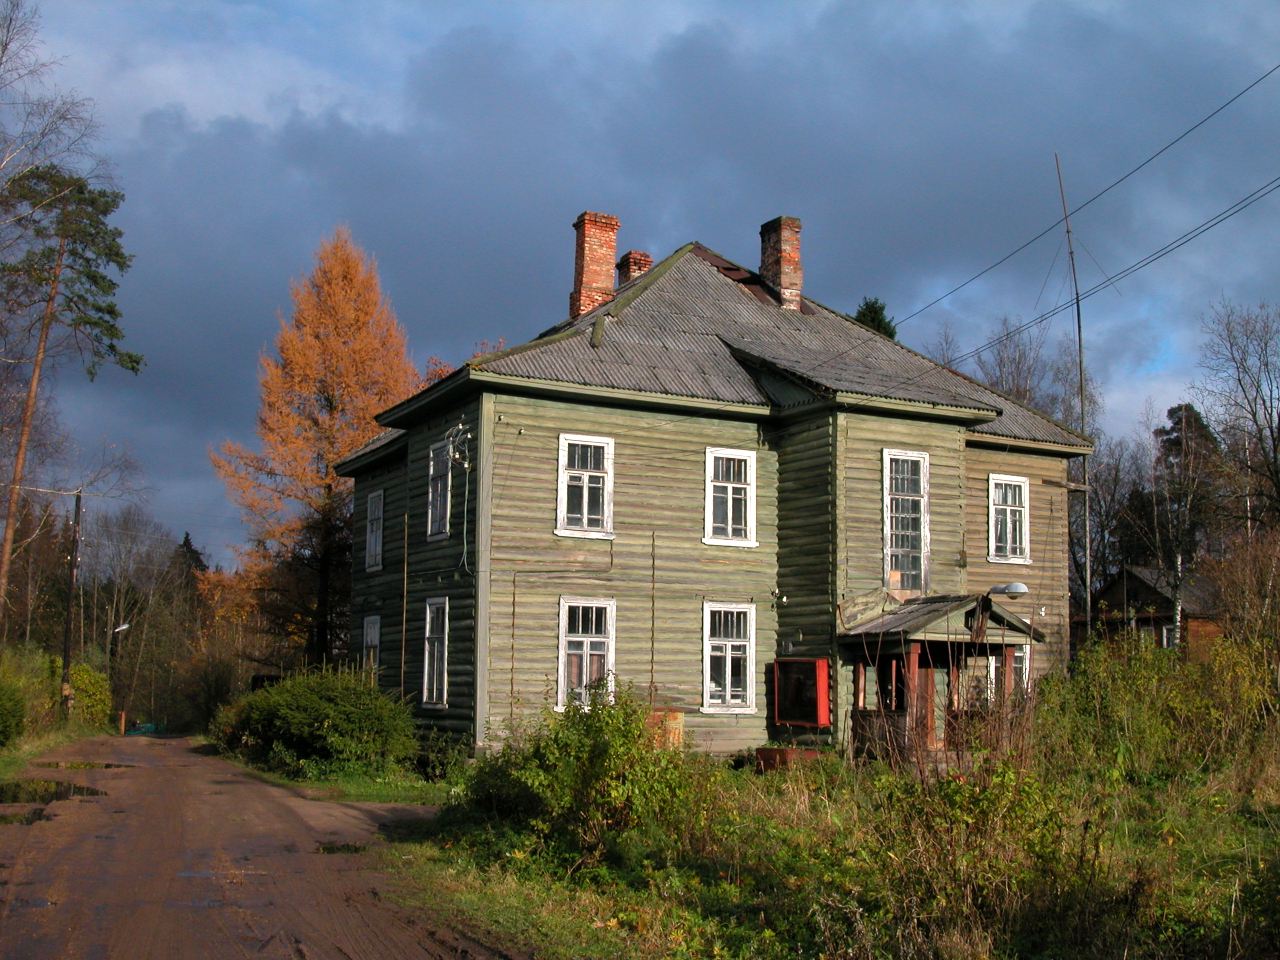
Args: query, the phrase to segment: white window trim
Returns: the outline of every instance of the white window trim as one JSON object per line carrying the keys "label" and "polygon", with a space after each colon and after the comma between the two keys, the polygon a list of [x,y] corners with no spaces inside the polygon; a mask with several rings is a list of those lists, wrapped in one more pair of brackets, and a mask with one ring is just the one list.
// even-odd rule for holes
{"label": "white window trim", "polygon": [[[703,602],[702,650],[703,674],[701,714],[726,714],[747,715],[756,713],[756,689],[758,681],[756,674],[756,627],[755,604],[708,601]],[[710,704],[710,623],[712,610],[721,611],[746,611],[748,615],[748,632],[747,671],[749,679],[747,687],[747,705]]]}
{"label": "white window trim", "polygon": [[922,583],[919,593],[928,594],[931,562],[930,511],[930,458],[927,452],[884,448],[882,452],[882,495],[883,583],[889,589],[891,568],[890,554],[891,538],[890,503],[891,495],[890,464],[892,459],[914,459],[921,462],[922,517],[921,562]]}
{"label": "white window trim", "polygon": [[[996,474],[989,474],[988,491],[988,561],[993,563],[1031,565],[1030,522],[1031,518],[1030,501],[1030,486],[1028,478],[1019,476]],[[996,505],[995,500],[995,489],[997,483],[1020,485],[1023,489],[1023,535],[1025,556],[1001,556],[996,553],[995,534],[996,529],[995,516]]]}
{"label": "white window trim", "polygon": [[[572,434],[559,434],[556,525],[554,532],[557,536],[592,539],[614,540],[613,491],[614,467],[614,439],[609,437]],[[567,503],[567,457],[568,447],[571,442],[605,446],[604,530],[593,530],[571,528],[566,525]]]}
{"label": "white window trim", "polygon": [[[385,502],[384,491],[380,489],[369,494],[366,500],[366,517],[365,571],[370,572],[376,572],[382,570],[384,543],[385,521],[384,506]],[[370,518],[375,500],[378,506],[377,549],[375,558],[371,549],[374,536],[370,522]]]}
{"label": "white window trim", "polygon": [[[381,619],[379,614],[367,615],[363,618],[362,649],[361,663],[367,663],[368,652],[371,647],[374,651],[372,665],[375,672],[379,669],[380,659]],[[373,636],[373,642],[369,643],[371,632]]]}
{"label": "white window trim", "polygon": [[[709,545],[749,548],[758,547],[756,520],[756,451],[713,447],[707,447],[705,455],[704,533],[702,543]],[[717,456],[744,459],[747,463],[747,498],[746,511],[747,535],[745,539],[713,536],[713,481],[714,461]]]}
{"label": "white window trim", "polygon": [[[450,535],[451,505],[452,460],[449,454],[450,441],[444,440],[430,445],[428,453],[428,476],[427,519],[428,541],[438,541],[447,539]],[[442,447],[445,451],[445,459],[446,463],[443,502],[444,523],[442,531],[432,533],[433,521],[431,510],[431,487],[434,477],[436,454]]]}
{"label": "white window trim", "polygon": [[555,711],[563,712],[566,706],[566,671],[568,611],[570,606],[578,605],[607,607],[609,621],[607,638],[606,671],[609,692],[612,697],[615,687],[616,609],[616,600],[611,598],[569,596],[561,596],[559,611],[558,646]]}
{"label": "white window trim", "polygon": [[[423,638],[424,659],[421,692],[422,706],[427,709],[446,710],[448,703],[448,642],[450,621],[448,596],[428,598],[425,602],[424,609],[426,615]],[[442,666],[444,674],[442,678],[442,699],[438,701],[427,701],[427,684],[430,659],[428,653],[428,641],[431,619],[431,610],[432,606],[442,606],[444,611],[443,622],[444,624]]]}

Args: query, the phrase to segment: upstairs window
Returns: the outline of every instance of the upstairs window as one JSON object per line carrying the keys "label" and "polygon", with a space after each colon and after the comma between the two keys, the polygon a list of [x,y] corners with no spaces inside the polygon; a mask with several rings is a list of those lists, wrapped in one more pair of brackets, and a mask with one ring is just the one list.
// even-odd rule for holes
{"label": "upstairs window", "polygon": [[613,535],[613,438],[561,434],[559,445],[559,468],[556,534],[564,536],[611,539]]}
{"label": "upstairs window", "polygon": [[447,702],[447,658],[448,598],[436,598],[426,601],[426,632],[424,654],[423,703],[428,706],[444,707]]}
{"label": "upstairs window", "polygon": [[364,668],[377,671],[379,663],[380,639],[380,615],[369,615],[363,619],[363,651],[362,660]]}
{"label": "upstairs window", "polygon": [[922,592],[926,589],[929,539],[928,476],[929,459],[926,453],[885,449],[883,453],[884,495],[885,578],[888,589],[916,593]]}
{"label": "upstairs window", "polygon": [[559,680],[557,687],[557,709],[562,709],[570,702],[585,704],[589,701],[589,685],[607,680],[612,676],[614,660],[614,620],[616,608],[614,599],[598,599],[562,597],[560,612],[560,635]]}
{"label": "upstairs window", "polygon": [[989,560],[993,562],[1030,563],[1028,521],[1029,484],[1027,478],[1021,477],[991,474],[989,480]]}
{"label": "upstairs window", "polygon": [[429,454],[428,477],[428,537],[446,539],[449,533],[451,467],[450,446],[449,441],[442,441],[431,446]]}
{"label": "upstairs window", "polygon": [[384,492],[379,490],[368,496],[366,503],[366,526],[365,567],[367,571],[376,571],[382,568],[383,512]]}
{"label": "upstairs window", "polygon": [[734,713],[752,713],[755,708],[755,642],[754,605],[706,602],[704,606],[704,681],[703,712]]}
{"label": "upstairs window", "polygon": [[750,547],[757,546],[755,516],[756,470],[756,456],[754,451],[706,448],[706,475],[704,543],[719,545]]}

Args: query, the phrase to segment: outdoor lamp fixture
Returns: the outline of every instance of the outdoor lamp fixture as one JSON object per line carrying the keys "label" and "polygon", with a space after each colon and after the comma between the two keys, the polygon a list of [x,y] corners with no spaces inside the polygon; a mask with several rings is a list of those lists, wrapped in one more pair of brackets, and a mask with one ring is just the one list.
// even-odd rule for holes
{"label": "outdoor lamp fixture", "polygon": [[118,634],[128,630],[131,625],[127,622],[113,629],[112,634]]}
{"label": "outdoor lamp fixture", "polygon": [[993,586],[988,592],[988,596],[1004,596],[1011,600],[1015,600],[1025,596],[1030,592],[1028,586],[1022,582],[1015,581],[1005,584]]}

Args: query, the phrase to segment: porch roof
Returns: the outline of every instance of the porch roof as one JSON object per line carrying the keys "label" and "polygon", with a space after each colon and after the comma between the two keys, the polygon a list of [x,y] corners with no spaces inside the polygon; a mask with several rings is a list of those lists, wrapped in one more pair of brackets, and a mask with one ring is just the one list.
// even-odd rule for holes
{"label": "porch roof", "polygon": [[911,599],[892,610],[874,616],[856,625],[838,638],[841,644],[904,643],[914,639],[948,640],[960,643],[969,643],[972,619],[979,603],[989,603],[988,624],[984,643],[997,644],[1002,642],[998,634],[1013,633],[1025,639],[1010,642],[1044,641],[1044,633],[992,598],[979,594],[929,596]]}

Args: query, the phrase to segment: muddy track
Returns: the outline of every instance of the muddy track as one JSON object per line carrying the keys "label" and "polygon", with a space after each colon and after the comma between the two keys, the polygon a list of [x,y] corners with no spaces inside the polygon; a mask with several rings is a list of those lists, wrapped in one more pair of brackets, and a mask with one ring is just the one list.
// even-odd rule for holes
{"label": "muddy track", "polygon": [[419,958],[511,958],[387,900],[391,882],[380,873],[369,847],[378,844],[382,825],[422,816],[422,808],[308,800],[287,789],[265,784],[181,739],[103,738],[78,743],[41,759],[61,765],[28,768],[23,777],[76,783],[105,793],[0,808],[10,822],[0,823],[0,955],[4,960],[254,958],[373,960]]}

